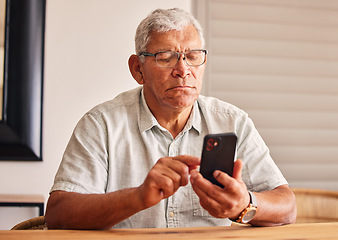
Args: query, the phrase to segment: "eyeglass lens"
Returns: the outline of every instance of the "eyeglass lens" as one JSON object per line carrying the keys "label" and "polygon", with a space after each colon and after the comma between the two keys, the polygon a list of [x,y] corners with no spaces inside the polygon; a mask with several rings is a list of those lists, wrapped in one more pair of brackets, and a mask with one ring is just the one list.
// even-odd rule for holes
{"label": "eyeglass lens", "polygon": [[192,50],[194,51],[190,51],[183,54],[176,52],[170,51],[157,53],[156,56],[156,62],[159,67],[168,68],[174,67],[177,63],[180,57],[180,55],[185,55],[183,56],[186,62],[189,66],[198,66],[202,65],[205,61],[205,51],[201,50]]}

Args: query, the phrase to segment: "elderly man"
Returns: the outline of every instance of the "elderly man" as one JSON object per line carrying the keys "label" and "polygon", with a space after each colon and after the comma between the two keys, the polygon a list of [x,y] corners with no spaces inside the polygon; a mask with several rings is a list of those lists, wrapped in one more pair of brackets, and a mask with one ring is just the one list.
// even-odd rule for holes
{"label": "elderly man", "polygon": [[[203,48],[204,42],[199,23],[189,14],[179,9],[158,10],[154,11],[141,22],[137,30],[135,39],[136,55],[132,55],[129,60],[129,66],[132,76],[142,87],[121,94],[112,100],[97,106],[83,116],[76,127],[68,145],[51,191],[46,213],[48,228],[92,229],[161,227],[223,226],[232,224],[230,219],[262,226],[280,225],[294,222],[296,213],[295,198],[286,181],[270,157],[268,149],[246,113],[232,105],[213,98],[200,96],[207,53]],[[221,171],[214,171],[214,177],[224,188],[214,185],[202,177],[198,170],[202,147],[203,137],[208,133],[235,132],[238,137],[237,155],[241,160],[235,161],[232,177]]]}

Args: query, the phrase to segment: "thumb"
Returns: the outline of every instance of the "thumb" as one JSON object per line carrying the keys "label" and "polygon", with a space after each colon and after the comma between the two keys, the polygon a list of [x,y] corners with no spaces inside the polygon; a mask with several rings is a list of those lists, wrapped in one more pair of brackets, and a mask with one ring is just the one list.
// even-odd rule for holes
{"label": "thumb", "polygon": [[233,179],[234,177],[237,181],[242,182],[242,171],[243,163],[241,159],[237,159],[234,163],[233,172]]}

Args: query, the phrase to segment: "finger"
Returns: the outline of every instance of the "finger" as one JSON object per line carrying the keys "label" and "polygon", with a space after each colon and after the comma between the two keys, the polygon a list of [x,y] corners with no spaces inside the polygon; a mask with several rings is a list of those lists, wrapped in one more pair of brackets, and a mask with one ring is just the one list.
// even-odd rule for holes
{"label": "finger", "polygon": [[208,211],[211,215],[215,216],[217,215],[213,215],[218,211],[215,212],[215,209],[219,209],[223,206],[220,205],[221,201],[219,200],[224,199],[218,196],[223,193],[221,193],[222,189],[212,183],[204,178],[201,174],[194,170],[191,175],[191,179],[192,185],[194,191],[198,196],[199,197],[201,206]]}
{"label": "finger", "polygon": [[174,183],[175,187],[175,191],[176,190],[181,186],[185,186],[189,181],[189,170],[188,166],[180,161],[174,159],[170,157],[165,157],[167,158],[161,158],[156,164],[153,168],[155,170],[167,177],[171,179]]}
{"label": "finger", "polygon": [[242,182],[242,171],[243,163],[241,159],[236,159],[238,160],[234,162],[233,173],[233,179],[234,177],[237,181]]}
{"label": "finger", "polygon": [[186,164],[178,160],[174,159],[174,161],[173,162],[172,158],[168,164],[168,174],[167,176],[171,178],[174,182],[178,184],[178,187],[187,185],[189,181],[189,177],[190,169]]}
{"label": "finger", "polygon": [[220,204],[216,200],[212,198],[204,192],[197,187],[194,189],[195,193],[199,196],[199,201],[201,206],[210,213],[212,212],[215,214],[216,211],[221,208]]}
{"label": "finger", "polygon": [[214,178],[225,187],[231,187],[233,183],[234,178],[235,179],[239,182],[242,182],[242,169],[243,163],[242,165],[242,160],[238,159],[238,160],[234,162],[233,174],[232,177],[225,173],[218,170],[216,170],[213,174]]}
{"label": "finger", "polygon": [[233,178],[226,173],[219,170],[215,170],[217,171],[214,171],[213,175],[216,180],[221,184],[225,187],[223,188],[229,188],[233,183]]}
{"label": "finger", "polygon": [[139,187],[142,196],[143,202],[146,207],[147,208],[152,206],[156,204],[162,200],[163,198],[163,192],[161,188],[157,182],[153,181],[150,180],[152,179],[146,178],[142,185],[140,185],[140,189]]}
{"label": "finger", "polygon": [[187,155],[178,155],[180,156],[173,157],[173,159],[181,162],[185,164],[190,168],[192,169],[190,170],[195,169],[200,165],[201,159],[198,157]]}
{"label": "finger", "polygon": [[172,195],[184,182],[188,183],[189,174],[188,171],[188,167],[184,164],[178,161],[174,161],[170,158],[163,158],[158,160],[158,161],[153,167],[148,174],[147,177],[148,182],[155,184],[156,188],[164,193],[165,197]]}
{"label": "finger", "polygon": [[185,186],[189,181],[189,175],[192,170],[197,169],[200,164],[201,159],[197,157],[188,155],[181,155],[177,156],[172,158],[172,159],[188,167],[187,169],[183,169],[183,170],[179,168],[175,169],[182,177],[181,186]]}
{"label": "finger", "polygon": [[160,185],[159,186],[160,190],[163,194],[163,198],[167,198],[174,194],[177,190],[179,188],[179,184],[176,183],[169,178],[162,178],[162,181]]}
{"label": "finger", "polygon": [[200,173],[195,170],[193,170],[191,174],[191,179],[192,185],[198,187],[198,189],[202,191],[208,196],[214,199],[218,199],[220,200],[224,197],[221,197],[223,189],[216,185],[215,185],[208,180],[203,177]]}
{"label": "finger", "polygon": [[190,180],[192,184],[192,185],[196,185],[200,187],[199,188],[203,187],[203,185],[207,185],[203,188],[207,188],[208,186],[208,182],[210,187],[210,183],[212,186],[212,183],[204,178],[197,170],[192,170],[190,174],[191,178],[190,176]]}
{"label": "finger", "polygon": [[188,175],[188,174],[182,176],[175,171],[169,168],[165,168],[162,172],[158,174],[158,176],[154,178],[154,180],[158,189],[163,192],[163,198],[166,198],[172,195],[178,190],[180,186],[183,186],[187,184],[189,180]]}
{"label": "finger", "polygon": [[204,199],[209,198],[209,197],[206,190],[212,188],[214,185],[212,183],[205,179],[203,177],[200,173],[195,170],[194,169],[191,173],[191,180],[192,186],[195,192],[200,198]]}

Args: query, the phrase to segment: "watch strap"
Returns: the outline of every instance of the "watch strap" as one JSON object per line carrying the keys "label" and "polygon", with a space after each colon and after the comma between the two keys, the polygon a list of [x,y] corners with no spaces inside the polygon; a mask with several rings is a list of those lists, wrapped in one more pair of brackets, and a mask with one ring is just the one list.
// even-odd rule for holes
{"label": "watch strap", "polygon": [[257,200],[255,194],[249,191],[248,192],[250,196],[250,203],[253,205],[251,206],[257,207]]}

